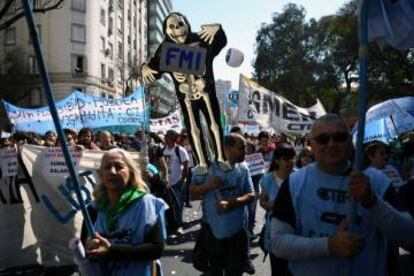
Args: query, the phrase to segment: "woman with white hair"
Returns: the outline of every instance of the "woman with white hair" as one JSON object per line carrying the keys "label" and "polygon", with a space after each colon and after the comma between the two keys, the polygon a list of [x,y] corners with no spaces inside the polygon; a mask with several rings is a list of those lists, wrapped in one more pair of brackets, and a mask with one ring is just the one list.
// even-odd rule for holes
{"label": "woman with white hair", "polygon": [[98,267],[102,275],[152,275],[152,262],[160,257],[164,247],[165,230],[164,225],[164,212],[166,205],[163,201],[149,194],[149,190],[144,182],[138,169],[138,164],[134,161],[129,153],[122,149],[110,149],[103,155],[101,165],[99,170],[100,182],[95,192],[95,200],[93,204],[97,213],[94,225],[97,233],[95,237],[86,238],[85,245],[86,252],[88,259]]}

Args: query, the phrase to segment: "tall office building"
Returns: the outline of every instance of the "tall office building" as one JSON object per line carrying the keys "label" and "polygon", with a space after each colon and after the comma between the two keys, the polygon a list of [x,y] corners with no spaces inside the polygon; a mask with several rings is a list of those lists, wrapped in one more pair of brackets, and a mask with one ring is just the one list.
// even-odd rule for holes
{"label": "tall office building", "polygon": [[[163,29],[163,22],[165,17],[173,10],[171,0],[149,0],[148,3],[148,56],[151,57],[164,38]],[[151,96],[152,108],[152,116],[160,117],[172,112],[176,109],[177,102],[175,92],[174,84],[171,78],[165,73],[162,78],[153,83],[149,88]]]}
{"label": "tall office building", "polygon": [[[49,11],[44,14],[35,14],[35,19],[43,50],[44,57],[49,74],[56,101],[63,98],[74,90],[86,92],[93,95],[114,98],[122,97],[130,93],[137,85],[137,66],[147,59],[147,0],[65,0],[59,9]],[[0,32],[0,85],[2,98],[20,107],[38,107],[46,104],[45,98],[34,52],[25,19],[18,21],[7,29]],[[13,16],[14,9],[6,16]]]}
{"label": "tall office building", "polygon": [[228,91],[232,90],[231,89],[231,85],[232,85],[230,80],[223,80],[219,79],[215,81],[216,89],[216,96],[218,100],[220,107],[221,111],[224,112],[223,106],[225,101],[228,99],[224,98],[227,96]]}

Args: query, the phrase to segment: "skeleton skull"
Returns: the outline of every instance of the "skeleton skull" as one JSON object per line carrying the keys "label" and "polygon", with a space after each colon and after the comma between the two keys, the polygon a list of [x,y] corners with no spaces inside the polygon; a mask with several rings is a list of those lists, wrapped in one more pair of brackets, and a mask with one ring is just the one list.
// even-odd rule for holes
{"label": "skeleton skull", "polygon": [[185,41],[187,37],[189,31],[189,27],[183,17],[175,14],[171,14],[167,19],[166,24],[166,35],[174,42],[178,44],[183,44]]}

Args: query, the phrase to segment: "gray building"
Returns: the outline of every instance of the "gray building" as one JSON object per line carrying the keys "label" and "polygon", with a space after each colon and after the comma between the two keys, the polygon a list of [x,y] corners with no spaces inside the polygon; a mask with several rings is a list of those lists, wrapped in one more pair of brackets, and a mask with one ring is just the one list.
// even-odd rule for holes
{"label": "gray building", "polygon": [[[149,0],[148,3],[148,57],[152,56],[159,45],[164,40],[163,29],[163,24],[164,18],[173,10],[172,4],[170,0]],[[174,84],[172,80],[168,75],[164,74],[162,78],[153,83],[148,89],[149,89],[151,97],[152,109],[152,117],[161,117],[171,112],[175,111],[178,102],[176,98]]]}
{"label": "gray building", "polygon": [[215,81],[216,89],[216,95],[219,102],[220,108],[223,113],[224,110],[224,104],[226,93],[231,90],[231,85],[232,85],[230,80],[223,80],[219,79]]}
{"label": "gray building", "polygon": [[[137,74],[138,65],[147,59],[147,0],[68,0],[63,2],[61,8],[42,14],[35,14],[35,20],[42,45],[45,61],[50,77],[55,99],[59,100],[75,90],[86,92],[98,96],[117,98],[127,95],[138,85]],[[21,19],[7,29],[0,31],[0,77],[1,97],[5,100],[21,107],[37,107],[45,105],[46,101],[26,21]],[[13,16],[13,8],[7,16]]]}

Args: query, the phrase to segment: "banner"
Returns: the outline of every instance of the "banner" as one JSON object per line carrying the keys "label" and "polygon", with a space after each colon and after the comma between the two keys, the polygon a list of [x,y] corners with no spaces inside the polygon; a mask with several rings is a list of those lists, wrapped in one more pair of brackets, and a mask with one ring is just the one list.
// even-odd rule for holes
{"label": "banner", "polygon": [[[118,99],[112,99],[94,96],[75,91],[65,98],[58,102],[56,104],[62,128],[66,128],[78,130],[84,127],[89,127],[93,129],[105,128],[115,132],[120,131],[127,133],[134,133],[140,125],[144,124],[143,88],[138,88],[134,93],[124,98]],[[35,109],[20,108],[4,101],[3,102],[9,119],[17,131],[34,131],[42,134],[49,130],[55,130],[54,126],[48,106]]]}
{"label": "banner", "polygon": [[165,133],[168,129],[174,130],[179,133],[182,131],[183,125],[181,114],[181,112],[178,108],[175,112],[165,117],[160,118],[156,119],[150,119],[150,131],[156,133],[160,132]]}
{"label": "banner", "polygon": [[[73,185],[67,178],[68,174],[62,152],[60,148],[48,148],[30,145],[23,145],[17,175],[0,178],[0,242],[2,250],[0,250],[0,267],[12,267],[36,264],[38,263],[47,266],[56,266],[73,264],[73,256],[68,247],[68,241],[75,235],[79,237],[81,226],[83,220],[80,210],[80,206],[76,198]],[[97,172],[103,152],[83,150],[84,151],[72,151],[76,168],[80,175],[81,192],[86,203],[92,201],[92,192],[98,180]],[[138,153],[132,153],[135,159],[139,158]]]}
{"label": "banner", "polygon": [[239,92],[239,105],[237,118],[240,123],[250,124],[259,124],[262,129],[273,128],[278,132],[285,132],[302,135],[309,132],[315,119],[327,113],[319,100],[314,106],[307,108],[298,107],[282,96],[263,87],[245,76],[240,75]]}

